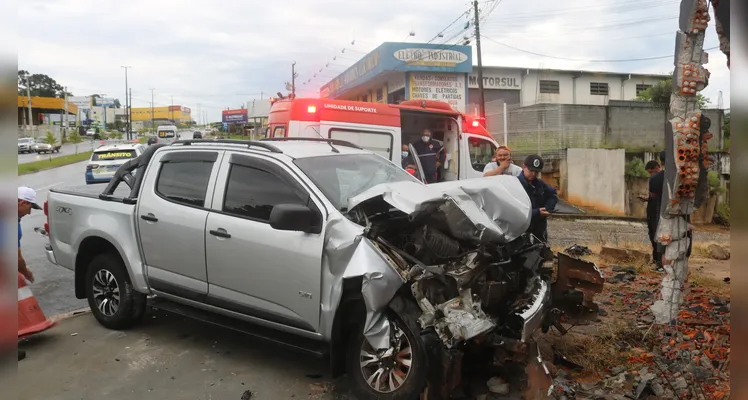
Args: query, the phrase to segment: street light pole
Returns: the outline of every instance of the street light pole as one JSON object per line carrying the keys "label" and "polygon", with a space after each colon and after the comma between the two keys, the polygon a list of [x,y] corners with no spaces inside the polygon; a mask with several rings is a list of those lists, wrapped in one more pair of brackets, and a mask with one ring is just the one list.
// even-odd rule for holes
{"label": "street light pole", "polygon": [[126,136],[128,140],[132,140],[131,133],[131,129],[129,116],[130,110],[130,104],[128,94],[129,87],[128,84],[128,68],[131,68],[131,66],[121,66],[125,71],[125,98],[126,102],[125,109],[125,124],[127,132],[126,131]]}
{"label": "street light pole", "polygon": [[151,88],[152,95],[151,108],[151,123],[152,133],[155,133],[154,113],[154,88]]}

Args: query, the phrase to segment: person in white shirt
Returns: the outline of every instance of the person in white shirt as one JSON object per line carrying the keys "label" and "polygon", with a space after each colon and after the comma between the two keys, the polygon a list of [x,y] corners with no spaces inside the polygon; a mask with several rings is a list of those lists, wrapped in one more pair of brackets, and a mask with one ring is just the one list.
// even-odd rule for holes
{"label": "person in white shirt", "polygon": [[502,145],[496,149],[495,160],[489,163],[484,167],[483,176],[485,177],[501,175],[511,175],[517,177],[523,172],[522,168],[512,163],[511,158],[511,150],[506,146]]}

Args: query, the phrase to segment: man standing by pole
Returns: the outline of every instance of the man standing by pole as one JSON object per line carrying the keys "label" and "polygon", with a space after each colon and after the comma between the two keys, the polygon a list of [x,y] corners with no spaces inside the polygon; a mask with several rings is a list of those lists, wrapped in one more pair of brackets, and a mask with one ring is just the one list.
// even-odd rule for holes
{"label": "man standing by pole", "polygon": [[[662,261],[658,249],[659,244],[655,240],[659,220],[659,216],[664,178],[664,170],[660,170],[660,164],[653,160],[648,162],[645,168],[650,174],[649,185],[649,191],[648,196],[639,196],[640,200],[647,202],[646,216],[649,236],[652,247],[652,253],[653,261],[658,271],[662,271]],[[663,150],[660,154],[660,160],[664,166],[666,154]]]}

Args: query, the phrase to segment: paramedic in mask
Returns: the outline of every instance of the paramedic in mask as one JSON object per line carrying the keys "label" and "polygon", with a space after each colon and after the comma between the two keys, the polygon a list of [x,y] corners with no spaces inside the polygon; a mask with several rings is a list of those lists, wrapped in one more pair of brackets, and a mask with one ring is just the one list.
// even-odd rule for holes
{"label": "paramedic in mask", "polygon": [[421,140],[412,144],[419,158],[423,171],[424,176],[427,184],[438,182],[438,170],[444,162],[445,153],[441,151],[442,147],[439,143],[433,140],[431,132],[429,129],[423,129]]}
{"label": "paramedic in mask", "polygon": [[523,172],[522,168],[512,163],[510,149],[506,146],[502,146],[497,147],[495,154],[495,160],[489,163],[484,167],[483,176],[485,177],[501,175],[509,175],[517,177]]}
{"label": "paramedic in mask", "polygon": [[409,151],[409,147],[407,144],[403,144],[401,150],[401,154],[402,160],[401,158],[402,168],[406,169],[408,165]]}

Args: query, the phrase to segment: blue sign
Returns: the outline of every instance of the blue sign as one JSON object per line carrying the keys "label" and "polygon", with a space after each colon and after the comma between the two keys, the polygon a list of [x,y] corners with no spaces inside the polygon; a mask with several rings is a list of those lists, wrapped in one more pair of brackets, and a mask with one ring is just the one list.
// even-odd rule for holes
{"label": "blue sign", "polygon": [[223,130],[226,131],[228,130],[228,123],[224,122],[223,125]]}
{"label": "blue sign", "polygon": [[437,72],[468,73],[472,72],[472,48],[469,46],[446,44],[409,43],[385,42],[360,60],[340,75],[321,88],[321,97],[336,97],[346,91],[363,83],[384,72]]}

